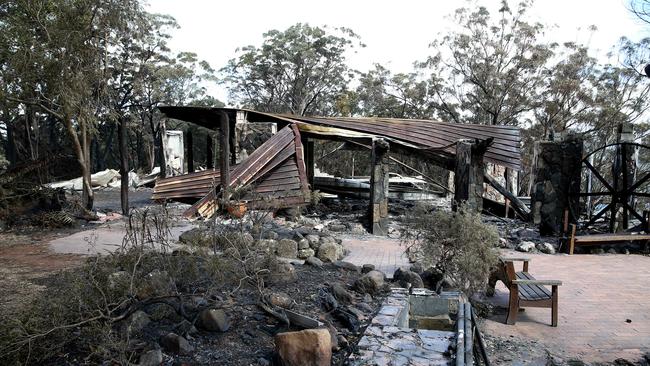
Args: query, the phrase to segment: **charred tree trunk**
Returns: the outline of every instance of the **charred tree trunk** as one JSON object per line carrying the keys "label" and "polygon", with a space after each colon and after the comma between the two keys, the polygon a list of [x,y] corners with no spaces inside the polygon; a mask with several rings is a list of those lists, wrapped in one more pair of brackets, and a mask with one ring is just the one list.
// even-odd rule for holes
{"label": "charred tree trunk", "polygon": [[5,144],[5,151],[6,157],[9,163],[9,167],[14,167],[16,163],[17,157],[16,150],[15,135],[13,122],[10,122],[7,117],[6,125],[6,129],[7,133]]}
{"label": "charred tree trunk", "polygon": [[120,163],[121,185],[121,206],[123,215],[129,215],[129,199],[128,195],[129,187],[129,167],[128,156],[127,133],[126,122],[123,117],[118,122],[118,138],[120,154]]}

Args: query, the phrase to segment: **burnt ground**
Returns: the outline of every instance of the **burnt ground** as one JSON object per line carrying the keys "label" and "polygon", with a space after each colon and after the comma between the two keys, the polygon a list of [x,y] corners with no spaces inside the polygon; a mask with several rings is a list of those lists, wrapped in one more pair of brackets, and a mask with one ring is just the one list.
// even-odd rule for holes
{"label": "burnt ground", "polygon": [[[39,293],[44,287],[50,277],[54,276],[61,270],[70,269],[82,264],[85,257],[71,254],[55,254],[50,251],[47,243],[51,240],[61,236],[65,236],[88,229],[90,225],[80,220],[75,226],[66,228],[47,228],[31,226],[16,227],[0,232],[0,312],[12,312],[31,296]],[[106,189],[95,192],[95,208],[101,212],[120,212],[120,189]],[[151,189],[144,188],[129,192],[130,206],[138,208],[150,205]]]}

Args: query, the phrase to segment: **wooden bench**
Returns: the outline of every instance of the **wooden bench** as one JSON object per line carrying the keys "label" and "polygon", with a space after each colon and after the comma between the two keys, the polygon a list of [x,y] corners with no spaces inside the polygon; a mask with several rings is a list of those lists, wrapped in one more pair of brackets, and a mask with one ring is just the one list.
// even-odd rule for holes
{"label": "wooden bench", "polygon": [[[558,320],[558,286],[562,285],[562,282],[558,280],[537,280],[528,272],[530,259],[528,258],[500,258],[501,265],[490,277],[489,284],[493,292],[497,281],[501,280],[509,290],[509,299],[508,314],[506,320],[507,324],[512,325],[516,323],[519,308],[532,307],[551,308],[551,325],[557,328]],[[514,261],[523,262],[523,270],[520,272],[515,272]],[[551,291],[544,286],[551,286]]]}
{"label": "wooden bench", "polygon": [[571,232],[569,240],[568,252],[570,255],[574,254],[574,250],[576,246],[597,245],[615,244],[619,243],[634,242],[646,242],[650,241],[650,234],[636,234],[628,233],[616,234],[612,233],[604,234],[584,235],[576,236],[576,225],[571,223]]}

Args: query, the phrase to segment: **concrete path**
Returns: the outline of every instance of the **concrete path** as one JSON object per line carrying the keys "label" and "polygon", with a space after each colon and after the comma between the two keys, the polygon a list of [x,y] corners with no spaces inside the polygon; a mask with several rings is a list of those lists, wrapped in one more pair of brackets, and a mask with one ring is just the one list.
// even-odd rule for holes
{"label": "concrete path", "polygon": [[[59,254],[79,254],[86,255],[107,254],[112,252],[121,247],[126,231],[125,222],[120,220],[100,225],[95,228],[52,240],[48,244],[52,252]],[[171,239],[176,242],[181,233],[193,227],[188,223],[182,223],[171,228]]]}
{"label": "concrete path", "polygon": [[408,259],[404,253],[404,247],[400,245],[399,239],[393,239],[384,237],[372,236],[359,237],[353,236],[346,236],[341,237],[343,246],[351,251],[343,260],[353,263],[359,266],[366,264],[374,264],[377,269],[385,273],[388,278],[392,278],[393,274],[398,267],[403,266],[410,267]]}

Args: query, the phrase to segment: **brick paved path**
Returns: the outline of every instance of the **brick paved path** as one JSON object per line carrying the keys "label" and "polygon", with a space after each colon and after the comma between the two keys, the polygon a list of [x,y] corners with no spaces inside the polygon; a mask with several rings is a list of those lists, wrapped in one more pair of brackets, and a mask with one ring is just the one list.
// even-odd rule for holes
{"label": "brick paved path", "polygon": [[410,266],[408,259],[404,253],[404,247],[399,245],[399,240],[382,237],[370,236],[362,237],[348,236],[342,238],[344,247],[350,250],[349,254],[344,260],[360,266],[364,264],[374,264],[377,269],[385,273],[391,279],[395,270],[401,266]]}
{"label": "brick paved path", "polygon": [[[559,290],[559,327],[550,327],[550,309],[528,308],[519,315],[515,326],[504,325],[505,317],[504,311],[484,322],[485,332],[494,336],[524,338],[539,342],[556,354],[568,358],[575,357],[587,362],[610,362],[618,358],[636,359],[650,351],[650,258],[638,255],[555,255],[531,254],[530,272],[540,279],[556,279],[564,281]],[[358,265],[370,263],[391,276],[397,267],[408,264],[398,240],[378,237],[355,238],[344,237],[343,244],[351,253],[344,259]],[[500,307],[507,307],[508,292],[500,281],[497,286],[497,293],[491,301]],[[521,256],[522,253],[504,252],[503,256],[512,255]]]}
{"label": "brick paved path", "polygon": [[[485,323],[485,329],[489,334],[506,337],[510,336],[534,339],[565,356],[577,357],[586,362],[608,362],[619,358],[636,359],[650,350],[650,258],[638,255],[538,255],[527,255],[532,258],[529,271],[539,279],[556,279],[564,281],[559,290],[559,323],[557,328],[550,327],[550,309],[526,308],[525,312],[520,313],[515,326],[504,325],[505,315],[496,316]],[[508,302],[508,290],[499,282],[496,296],[492,299],[493,303],[506,307]],[[521,257],[521,253],[510,253]]]}

